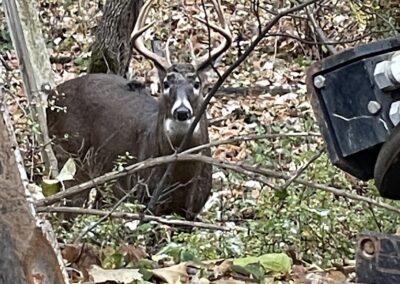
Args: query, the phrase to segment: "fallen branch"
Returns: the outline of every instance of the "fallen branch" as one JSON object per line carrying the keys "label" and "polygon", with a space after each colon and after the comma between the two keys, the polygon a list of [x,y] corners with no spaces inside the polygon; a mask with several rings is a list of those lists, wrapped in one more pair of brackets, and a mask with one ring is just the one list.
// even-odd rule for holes
{"label": "fallen branch", "polygon": [[[45,199],[40,200],[35,203],[36,206],[44,206],[53,204],[67,197],[73,196],[98,185],[104,184],[106,182],[140,171],[140,170],[152,167],[166,163],[174,162],[175,153],[173,155],[154,158],[142,161],[127,167],[122,171],[116,171],[110,172],[86,182],[69,188],[64,191],[55,194]],[[271,138],[269,139],[284,137],[299,137],[320,136],[316,133],[301,132],[299,133],[291,133],[269,134],[257,134],[241,136],[216,141],[188,149],[176,155],[181,155],[193,153],[200,151],[204,149],[224,144],[228,144],[243,141],[252,141]],[[258,179],[256,175],[248,172],[247,175],[255,179]]]}
{"label": "fallen branch", "polygon": [[145,215],[134,213],[120,212],[116,212],[106,211],[94,209],[87,209],[75,207],[38,207],[37,210],[38,213],[62,213],[85,214],[94,215],[112,218],[124,219],[129,220],[140,220],[146,222],[154,221],[163,224],[173,226],[182,226],[193,227],[212,230],[227,231],[239,230],[242,231],[247,231],[247,229],[242,227],[235,227],[231,228],[221,225],[204,223],[200,222],[181,220],[167,219],[167,218],[149,215]]}
{"label": "fallen branch", "polygon": [[[94,184],[101,184],[120,177],[137,172],[144,169],[167,163],[189,161],[196,161],[211,164],[223,168],[254,177],[258,179],[262,177],[267,178],[272,178],[289,180],[293,177],[282,173],[246,164],[237,164],[219,160],[198,154],[191,154],[179,153],[172,155],[149,159],[135,164],[128,167],[122,172],[111,172],[92,180],[73,187],[42,200],[37,201],[35,206],[43,206],[52,204],[62,199],[84,191],[94,186]],[[310,182],[302,179],[296,179],[294,182],[313,188],[329,192],[337,196],[340,196],[354,200],[365,202],[384,209],[400,214],[400,208],[399,208],[383,203],[377,201],[367,197],[358,195],[333,187]]]}

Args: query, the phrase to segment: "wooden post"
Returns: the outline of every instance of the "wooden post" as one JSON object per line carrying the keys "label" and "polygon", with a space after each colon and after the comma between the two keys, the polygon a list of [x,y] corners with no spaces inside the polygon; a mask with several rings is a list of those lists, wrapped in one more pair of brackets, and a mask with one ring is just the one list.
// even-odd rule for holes
{"label": "wooden post", "polygon": [[42,147],[42,157],[45,163],[47,170],[49,170],[54,178],[58,173],[57,161],[53,152],[48,134],[46,115],[47,97],[44,91],[48,91],[54,87],[54,75],[52,71],[44,39],[41,31],[41,27],[37,12],[34,6],[35,1],[25,0],[4,0],[4,7],[9,30],[13,44],[17,53],[24,84],[25,92],[27,96],[31,111],[33,121],[39,124],[40,133],[37,137]]}
{"label": "wooden post", "polygon": [[23,184],[23,178],[26,182],[26,173],[22,164],[22,160],[10,120],[7,112],[2,102],[3,96],[0,88],[0,283],[13,283],[17,284],[32,283],[61,284],[68,283],[68,278],[63,268],[63,264],[60,260],[60,254],[56,245],[54,245],[55,239],[52,235],[51,227],[45,222],[35,220],[32,203],[28,201],[27,192]]}

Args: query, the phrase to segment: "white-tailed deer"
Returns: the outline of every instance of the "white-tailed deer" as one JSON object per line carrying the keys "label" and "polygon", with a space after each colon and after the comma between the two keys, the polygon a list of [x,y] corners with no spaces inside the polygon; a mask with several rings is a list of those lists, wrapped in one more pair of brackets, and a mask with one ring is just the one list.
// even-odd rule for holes
{"label": "white-tailed deer", "polygon": [[[223,36],[220,45],[193,63],[171,63],[167,46],[165,58],[147,49],[144,44],[141,35],[153,25],[145,25],[145,20],[150,9],[152,0],[148,0],[144,5],[138,17],[132,36],[133,44],[136,50],[148,59],[153,61],[159,70],[160,94],[158,99],[151,96],[148,88],[140,83],[130,82],[119,76],[108,74],[90,74],[65,82],[49,95],[49,101],[54,101],[57,109],[62,108],[67,111],[53,111],[48,108],[47,115],[50,135],[60,138],[54,147],[60,166],[72,155],[77,158],[79,168],[74,183],[78,183],[111,171],[118,156],[128,153],[134,157],[128,164],[154,157],[171,154],[177,149],[202,105],[204,92],[201,78],[207,67],[224,52],[228,49],[232,41],[219,0],[213,0],[221,27],[209,24],[210,28]],[[164,214],[177,213],[191,220],[201,210],[209,195],[211,188],[211,165],[196,162],[178,162],[164,186],[168,194],[164,194],[156,207],[156,214]],[[141,188],[135,197],[146,203],[164,173],[166,166],[160,166],[141,172],[135,176],[118,180],[114,191],[119,198],[139,183]],[[209,142],[206,114],[202,114],[201,119],[185,148],[189,148]],[[81,205],[88,194],[72,199],[72,205]],[[210,155],[210,150],[204,150],[203,154]]]}

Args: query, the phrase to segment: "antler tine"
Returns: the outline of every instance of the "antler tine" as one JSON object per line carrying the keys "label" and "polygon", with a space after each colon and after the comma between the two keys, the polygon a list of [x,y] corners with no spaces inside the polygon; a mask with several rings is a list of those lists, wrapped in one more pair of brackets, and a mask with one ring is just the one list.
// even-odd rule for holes
{"label": "antler tine", "polygon": [[222,27],[218,27],[211,23],[208,23],[204,20],[200,18],[196,17],[195,18],[202,23],[208,25],[209,27],[223,36],[223,39],[220,45],[216,48],[212,50],[210,54],[206,54],[199,58],[196,62],[196,69],[199,70],[203,69],[212,63],[213,60],[217,58],[227,50],[231,46],[232,42],[232,37],[228,25],[227,25],[221,5],[220,0],[212,0],[213,3],[216,9],[219,21]]}
{"label": "antler tine", "polygon": [[193,65],[197,66],[196,63],[196,59],[194,47],[192,42],[191,39],[188,39],[187,41],[189,45],[190,50],[190,54],[192,62]]}
{"label": "antler tine", "polygon": [[169,66],[171,66],[172,65],[170,56],[170,52],[169,45],[172,39],[172,38],[173,37],[169,36],[166,43],[165,49],[166,59]]}
{"label": "antler tine", "polygon": [[145,21],[151,6],[153,0],[147,0],[144,4],[137,18],[135,26],[133,31],[131,35],[131,41],[133,41],[133,47],[146,58],[151,60],[159,67],[165,71],[170,67],[170,62],[164,58],[151,51],[145,47],[143,40],[140,36],[151,27],[155,23],[153,22],[145,26]]}

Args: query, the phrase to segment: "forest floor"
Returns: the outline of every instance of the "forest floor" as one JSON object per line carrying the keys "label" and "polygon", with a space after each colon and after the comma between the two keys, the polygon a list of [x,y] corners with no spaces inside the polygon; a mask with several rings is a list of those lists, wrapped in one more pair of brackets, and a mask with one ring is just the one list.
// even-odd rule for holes
{"label": "forest floor", "polygon": [[[190,232],[157,222],[142,224],[136,221],[108,220],[100,223],[84,236],[80,234],[98,220],[95,216],[85,215],[78,217],[72,224],[51,214],[44,214],[51,220],[58,237],[64,244],[63,255],[70,268],[70,276],[75,283],[90,275],[96,283],[136,282],[140,283],[153,282],[184,283],[188,279],[193,283],[347,283],[355,278],[356,235],[363,230],[378,230],[395,233],[399,216],[384,209],[329,193],[329,187],[347,191],[382,202],[372,182],[362,182],[335,168],[328,159],[306,92],[305,73],[312,60],[324,57],[324,49],[311,46],[290,37],[269,36],[259,44],[246,61],[230,75],[209,106],[207,112],[210,122],[209,133],[212,141],[252,135],[263,135],[267,138],[219,145],[211,150],[214,159],[239,165],[247,164],[272,170],[290,177],[290,181],[267,177],[268,184],[242,174],[215,167],[213,171],[213,194],[199,218],[203,223],[219,225],[230,230],[226,231],[194,227]],[[94,30],[102,14],[98,1],[82,1],[38,0],[38,8],[53,67],[59,83],[86,72]],[[9,96],[8,105],[30,176],[34,176],[38,167],[36,159],[37,154],[32,147],[32,133],[17,59],[3,23],[2,30],[2,59],[6,67],[5,87]],[[236,42],[218,64],[217,69],[222,74],[251,43],[258,33],[257,24],[259,19],[264,25],[273,17],[263,9],[256,18],[247,1],[223,1]],[[344,2],[320,19],[335,40],[345,29],[352,40],[366,34],[364,14]],[[179,14],[183,11],[176,8],[170,16],[169,2],[152,15],[164,19],[168,14],[178,27],[173,35],[184,39],[193,24]],[[154,70],[151,64],[134,53],[129,74],[134,78],[152,78]],[[299,23],[291,18],[276,25],[271,34],[289,34],[303,37],[300,31],[306,30],[306,25],[299,29]],[[205,29],[204,36],[196,38],[197,47],[207,49]],[[118,210],[136,213],[137,207],[124,203]],[[188,5],[187,11],[202,14],[201,6]],[[338,45],[339,51],[362,42],[356,41]],[[219,78],[215,72],[210,72],[210,86]],[[154,33],[166,33],[165,27],[156,25]],[[185,50],[182,40],[172,51]],[[82,243],[71,244],[79,235]],[[372,38],[365,36],[362,41],[367,42]],[[301,180],[310,182],[306,187]],[[287,1],[276,1],[284,5]]]}

